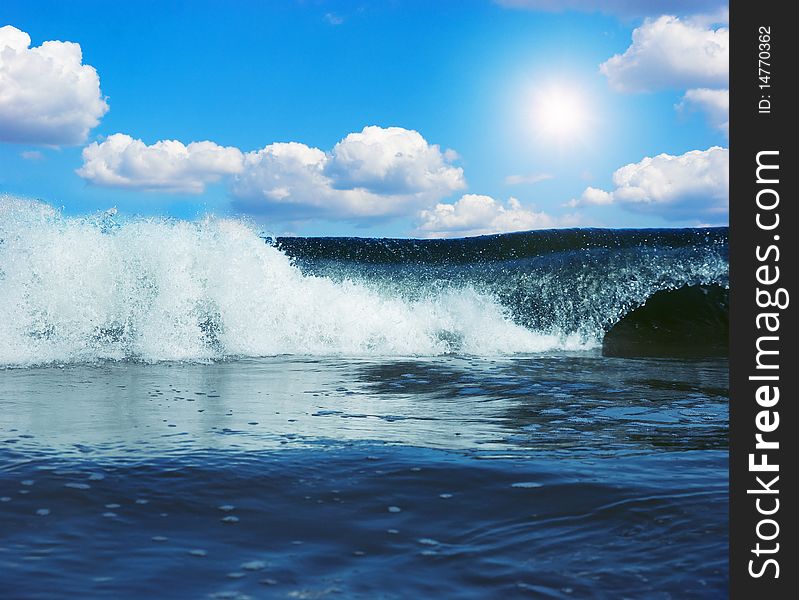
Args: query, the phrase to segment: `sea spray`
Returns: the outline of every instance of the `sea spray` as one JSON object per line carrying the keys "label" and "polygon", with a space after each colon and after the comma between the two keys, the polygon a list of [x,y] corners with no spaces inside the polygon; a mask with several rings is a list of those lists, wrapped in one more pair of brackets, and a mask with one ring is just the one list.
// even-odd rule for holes
{"label": "sea spray", "polygon": [[147,361],[176,360],[204,360],[235,356],[259,356],[281,354],[430,355],[454,352],[484,355],[585,347],[587,341],[565,334],[533,331],[514,321],[509,310],[492,295],[469,286],[447,286],[411,298],[353,278],[333,278],[303,273],[283,251],[263,241],[252,227],[242,221],[210,217],[194,222],[160,219],[139,219],[115,222],[107,214],[89,218],[68,218],[45,204],[5,197],[0,202],[0,303],[5,317],[0,324],[0,365],[19,365],[132,359]]}

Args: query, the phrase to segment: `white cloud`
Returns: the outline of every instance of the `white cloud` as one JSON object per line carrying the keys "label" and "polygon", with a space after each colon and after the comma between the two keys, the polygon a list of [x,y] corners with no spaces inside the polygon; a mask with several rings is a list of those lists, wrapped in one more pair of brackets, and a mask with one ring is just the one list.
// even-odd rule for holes
{"label": "white cloud", "polygon": [[583,192],[579,199],[573,199],[565,205],[574,208],[575,207],[589,205],[605,205],[612,204],[614,200],[612,194],[601,189],[588,186]]}
{"label": "white cloud", "polygon": [[683,89],[704,87],[717,88],[728,87],[729,29],[725,27],[714,27],[704,19],[682,20],[677,17],[664,15],[653,20],[649,19],[633,31],[631,44],[624,53],[615,55],[600,66],[600,71],[608,78],[610,85],[618,91],[635,92],[667,88]]}
{"label": "white cloud", "polygon": [[462,186],[462,170],[451,166],[437,145],[430,145],[418,132],[397,127],[384,128],[372,126],[364,128],[361,133],[351,133],[334,146],[330,159],[325,166],[325,172],[334,182],[334,186],[339,189],[349,189],[360,188],[371,192],[385,194],[445,194]]}
{"label": "white cloud", "polygon": [[95,142],[83,149],[83,166],[77,170],[78,175],[94,184],[102,186],[181,193],[203,193],[206,184],[218,181],[221,177],[238,173],[243,169],[243,154],[235,147],[222,147],[210,141],[195,142],[185,145],[178,141],[166,140],[147,145],[140,140],[124,134],[113,134],[101,143]]}
{"label": "white cloud", "polygon": [[516,198],[510,198],[506,205],[487,195],[466,194],[453,204],[439,203],[433,209],[420,211],[417,233],[425,237],[437,238],[446,237],[458,237],[540,229],[577,225],[577,219],[573,216],[557,219],[545,213],[524,208]]}
{"label": "white cloud", "polygon": [[547,180],[554,179],[553,175],[546,173],[537,173],[539,174],[517,175],[510,175],[506,177],[504,181],[505,185],[529,185],[541,182]]}
{"label": "white cloud", "polygon": [[98,124],[100,119],[109,109],[101,93],[99,78],[95,69],[82,63],[82,52],[79,44],[70,42],[48,41],[37,47],[30,48],[31,39],[28,34],[10,25],[0,28],[0,141],[48,145],[75,145],[85,141],[90,130]]}
{"label": "white cloud", "polygon": [[699,88],[697,89],[691,89],[686,92],[677,107],[680,111],[689,110],[698,110],[705,113],[711,125],[721,130],[728,135],[729,133],[729,90],[725,89],[715,89]]}
{"label": "white cloud", "polygon": [[268,205],[277,203],[313,205],[324,201],[323,195],[327,195],[331,187],[329,179],[324,175],[324,167],[328,158],[322,150],[294,142],[270,144],[258,151],[245,154],[244,169],[234,181],[232,191],[234,196],[257,212],[264,210]]}
{"label": "white cloud", "polygon": [[102,186],[181,193],[202,193],[206,184],[226,179],[238,209],[252,213],[276,212],[286,219],[316,216],[339,218],[379,217],[409,214],[465,187],[462,168],[450,164],[458,155],[450,150],[442,152],[438,146],[429,144],[418,132],[396,127],[383,128],[372,126],[348,135],[327,152],[297,142],[273,143],[257,151],[245,153],[234,147],[222,147],[210,141],[196,142],[185,145],[179,141],[165,140],[149,145],[126,134],[114,134],[101,143],[95,142],[83,149],[83,165],[76,172],[90,183]]}
{"label": "white cloud", "polygon": [[588,12],[597,12],[629,17],[668,13],[689,14],[701,11],[717,11],[725,7],[726,3],[718,0],[568,0],[496,0],[497,4],[508,8],[512,8],[553,12],[558,12],[570,10]]}
{"label": "white cloud", "polygon": [[449,164],[457,155],[449,151],[442,153],[438,146],[429,144],[418,132],[397,127],[385,128],[370,126],[357,133],[349,134],[328,153],[296,142],[271,144],[260,150],[246,154],[243,172],[235,178],[232,189],[238,207],[249,212],[261,212],[279,207],[285,213],[323,215],[340,218],[392,216],[407,213],[465,187],[462,169]]}
{"label": "white cloud", "polygon": [[696,150],[677,156],[666,154],[645,158],[639,162],[629,164],[615,171],[613,178],[615,189],[611,192],[588,187],[580,198],[569,203],[571,207],[592,204],[616,204],[633,211],[657,214],[667,220],[700,222],[717,224],[726,223],[728,217],[729,189],[729,152],[726,148],[712,147],[705,151]]}
{"label": "white cloud", "polygon": [[35,150],[30,150],[26,151],[21,151],[20,156],[24,159],[30,161],[39,161],[44,159],[44,155],[41,151]]}

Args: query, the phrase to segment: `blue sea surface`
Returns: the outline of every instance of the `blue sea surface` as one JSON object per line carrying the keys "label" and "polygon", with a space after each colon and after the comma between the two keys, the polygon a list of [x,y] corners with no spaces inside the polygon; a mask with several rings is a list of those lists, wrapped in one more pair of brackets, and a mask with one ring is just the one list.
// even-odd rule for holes
{"label": "blue sea surface", "polygon": [[392,360],[287,357],[198,364],[107,364],[8,370],[0,374],[0,580],[3,598],[608,598],[724,598],[727,588],[727,360],[633,359],[605,358],[594,355],[537,356],[496,359],[457,357]]}

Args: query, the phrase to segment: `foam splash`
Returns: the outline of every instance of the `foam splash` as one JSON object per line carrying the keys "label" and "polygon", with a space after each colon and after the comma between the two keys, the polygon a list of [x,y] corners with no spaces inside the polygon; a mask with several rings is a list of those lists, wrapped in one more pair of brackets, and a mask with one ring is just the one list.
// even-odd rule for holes
{"label": "foam splash", "polygon": [[208,217],[196,222],[146,218],[117,224],[108,214],[87,218],[68,218],[44,203],[5,197],[0,198],[0,303],[4,316],[0,324],[0,365],[13,366],[110,360],[179,361],[285,354],[410,355],[434,355],[452,352],[486,355],[582,348],[586,344],[573,336],[536,332],[514,323],[506,309],[491,295],[467,286],[434,291],[424,297],[411,300],[363,282],[303,274],[282,251],[264,242],[250,225],[239,220]]}

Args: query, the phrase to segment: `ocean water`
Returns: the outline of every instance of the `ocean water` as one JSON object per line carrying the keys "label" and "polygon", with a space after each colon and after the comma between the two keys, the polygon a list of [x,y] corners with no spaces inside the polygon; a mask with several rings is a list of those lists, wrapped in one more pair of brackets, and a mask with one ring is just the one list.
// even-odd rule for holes
{"label": "ocean water", "polygon": [[528,232],[463,240],[265,239],[242,221],[209,218],[201,221],[119,220],[109,213],[70,219],[44,204],[4,197],[0,206],[0,598],[717,598],[727,594],[727,261],[727,229]]}

